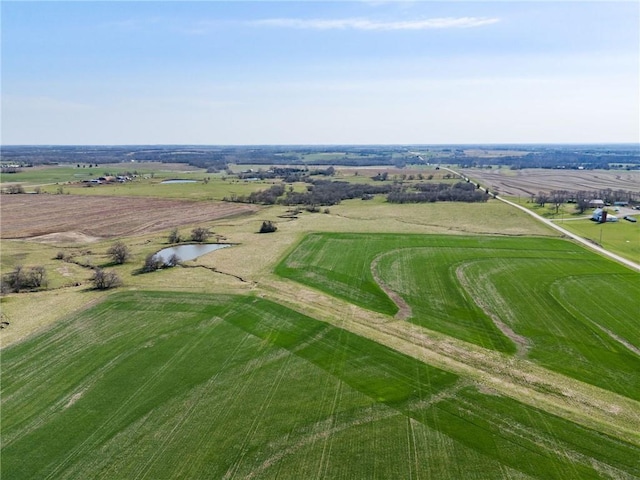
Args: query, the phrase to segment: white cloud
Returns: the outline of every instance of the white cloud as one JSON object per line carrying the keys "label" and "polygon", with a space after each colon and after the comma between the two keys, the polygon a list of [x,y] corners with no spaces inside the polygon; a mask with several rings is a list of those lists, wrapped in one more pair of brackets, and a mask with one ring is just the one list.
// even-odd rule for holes
{"label": "white cloud", "polygon": [[258,20],[251,22],[252,25],[259,26],[321,30],[344,30],[349,29],[353,30],[376,31],[417,30],[453,28],[465,28],[476,27],[493,24],[499,22],[500,18],[470,17],[444,17],[419,20],[399,21],[375,21],[358,18],[336,19],[311,19],[277,18]]}

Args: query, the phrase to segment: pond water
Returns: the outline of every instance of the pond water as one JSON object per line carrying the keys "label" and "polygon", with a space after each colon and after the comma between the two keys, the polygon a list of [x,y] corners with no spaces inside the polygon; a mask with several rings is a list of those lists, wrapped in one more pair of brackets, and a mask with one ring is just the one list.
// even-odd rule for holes
{"label": "pond water", "polygon": [[189,183],[197,183],[197,180],[185,179],[169,179],[162,181],[161,184],[170,184]]}
{"label": "pond water", "polygon": [[195,259],[205,254],[213,251],[231,246],[231,244],[187,244],[183,245],[179,245],[163,249],[156,253],[156,256],[160,257],[166,264],[174,253],[181,261],[187,261]]}

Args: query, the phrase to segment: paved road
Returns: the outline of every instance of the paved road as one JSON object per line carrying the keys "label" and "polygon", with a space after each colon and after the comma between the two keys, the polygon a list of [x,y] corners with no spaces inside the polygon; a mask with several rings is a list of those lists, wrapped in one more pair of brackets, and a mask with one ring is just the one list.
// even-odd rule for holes
{"label": "paved road", "polygon": [[[622,257],[599,246],[586,239],[567,230],[553,222],[522,206],[496,195],[495,198],[509,205],[521,210],[565,235],[577,241],[583,245],[597,252],[621,263],[637,271],[640,271],[640,264],[634,262]],[[459,176],[466,177],[460,173],[446,167],[439,167]],[[487,190],[483,187],[479,187],[485,191]]]}

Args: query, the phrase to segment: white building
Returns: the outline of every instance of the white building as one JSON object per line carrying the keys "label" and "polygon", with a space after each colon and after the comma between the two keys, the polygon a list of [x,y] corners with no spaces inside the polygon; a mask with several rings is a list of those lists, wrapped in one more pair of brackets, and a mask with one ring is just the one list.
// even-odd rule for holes
{"label": "white building", "polygon": [[616,216],[608,214],[608,212],[607,212],[601,208],[598,208],[594,210],[594,211],[591,218],[592,220],[600,223],[602,220],[603,216],[605,216],[605,221],[608,222],[616,222],[619,220]]}

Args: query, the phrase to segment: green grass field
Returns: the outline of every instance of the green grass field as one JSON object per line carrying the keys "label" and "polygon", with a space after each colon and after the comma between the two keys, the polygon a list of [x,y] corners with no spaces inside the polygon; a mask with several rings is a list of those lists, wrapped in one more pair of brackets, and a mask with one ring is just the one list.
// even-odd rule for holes
{"label": "green grass field", "polygon": [[[508,196],[504,198],[531,210],[539,215],[552,220],[558,225],[619,255],[640,264],[640,223],[634,223],[624,220],[622,215],[614,211],[609,212],[619,217],[619,222],[600,224],[590,220],[593,210],[589,209],[580,215],[577,211],[575,205],[567,203],[560,205],[557,214],[555,207],[550,204],[542,207],[523,197],[512,197]],[[640,215],[632,215],[640,219]]]}
{"label": "green grass field", "polygon": [[[260,182],[253,182],[234,180],[226,180],[212,177],[210,182],[206,184],[200,181],[196,183],[172,184],[162,184],[162,179],[157,176],[152,179],[142,179],[122,184],[108,184],[89,187],[82,184],[66,185],[62,187],[65,193],[77,195],[135,196],[165,198],[197,200],[221,200],[225,197],[230,197],[234,195],[247,195],[254,191],[269,189],[274,183]],[[56,193],[59,186],[49,185],[41,189],[46,193]],[[182,179],[195,179],[193,175],[179,174]],[[166,178],[176,177],[176,174],[168,175]]]}
{"label": "green grass field", "polygon": [[127,172],[136,172],[141,176],[151,176],[159,178],[188,178],[201,179],[212,175],[206,173],[205,169],[198,169],[185,164],[180,165],[174,164],[163,164],[155,162],[147,163],[127,163],[103,164],[96,166],[79,168],[75,165],[66,164],[46,166],[28,167],[21,168],[19,172],[13,173],[4,173],[0,178],[0,183],[21,183],[27,186],[74,182],[79,182],[102,176],[106,174],[117,174]]}
{"label": "green grass field", "polygon": [[592,221],[587,219],[567,221],[557,220],[556,223],[560,226],[572,232],[601,245],[604,248],[640,264],[640,222],[634,223],[629,222],[620,218],[618,222],[601,224]]}
{"label": "green grass field", "polygon": [[[2,295],[1,366],[1,479],[315,478],[378,479],[529,479],[640,478],[640,328],[638,324],[640,285],[638,274],[559,237],[559,233],[503,202],[393,205],[378,197],[368,201],[350,200],[331,207],[327,214],[303,212],[293,219],[284,205],[263,207],[255,214],[204,223],[232,246],[177,267],[139,276],[145,256],[166,246],[168,232],[146,232],[122,239],[133,253],[130,262],[114,267],[106,252],[116,239],[63,235],[48,244],[27,240],[3,240],[0,268],[4,274],[17,266],[45,266],[50,281],[49,290]],[[135,164],[142,176],[130,183],[92,187],[68,184],[91,172],[74,166],[24,170],[24,183],[54,194],[61,183],[70,204],[81,195],[145,196],[207,201],[271,187],[271,182],[240,181],[225,174],[182,170],[182,166]],[[82,265],[106,266],[124,279],[119,292],[91,290],[91,268],[55,258],[61,250]],[[602,243],[615,251],[617,244],[637,248],[613,232],[637,233],[635,224],[598,225],[578,220],[563,222],[565,227],[604,229]],[[343,168],[333,179],[371,183],[375,170]],[[262,220],[275,220],[279,230],[269,235],[257,234]],[[199,179],[195,184],[159,185],[164,178]],[[444,172],[422,169],[439,181]],[[3,174],[2,183],[21,177]],[[103,165],[90,176],[105,174]]]}
{"label": "green grass field", "polygon": [[471,478],[630,478],[640,475],[640,448],[490,392],[483,392],[466,379],[426,365],[371,341],[258,298],[171,293],[131,292],[117,294],[100,304],[56,324],[53,328],[3,351],[2,402],[2,477],[15,479],[116,478],[431,478],[448,479]]}
{"label": "green grass field", "polygon": [[[631,349],[640,345],[640,327],[631,320],[637,317],[640,286],[638,274],[566,241],[553,239],[527,238],[325,234],[308,235],[278,266],[276,273],[371,310],[391,315],[396,313],[397,307],[374,279],[372,265],[377,261],[375,268],[382,281],[403,297],[412,310],[409,321],[483,347],[509,353],[515,353],[519,341],[521,354],[550,369],[635,399],[640,399],[640,355]],[[498,319],[516,334],[511,338],[495,324],[494,319]],[[598,310],[589,307],[593,302],[602,305]]]}
{"label": "green grass field", "polygon": [[0,178],[2,183],[22,183],[28,185],[36,185],[59,182],[64,183],[74,181],[80,181],[97,177],[103,175],[104,170],[97,167],[80,169],[73,166],[64,165],[66,166],[54,166],[31,168],[24,168],[20,171],[15,173],[3,173]]}
{"label": "green grass field", "polygon": [[[78,168],[74,166],[53,166],[26,168],[16,174],[3,174],[0,180],[4,183],[21,183],[27,192],[33,192],[37,187],[44,193],[60,193],[61,188],[64,194],[84,195],[133,196],[173,198],[199,200],[218,200],[233,194],[246,195],[256,190],[268,188],[272,185],[261,182],[250,182],[234,179],[227,179],[223,173],[211,174],[202,169],[195,169],[187,165],[146,163],[124,164],[107,164],[89,168]],[[140,175],[129,182],[94,185],[81,182],[84,180],[94,179],[109,173],[122,173],[135,171]],[[175,178],[198,181],[193,184],[161,184],[163,180]],[[209,180],[205,185],[204,179]]]}

